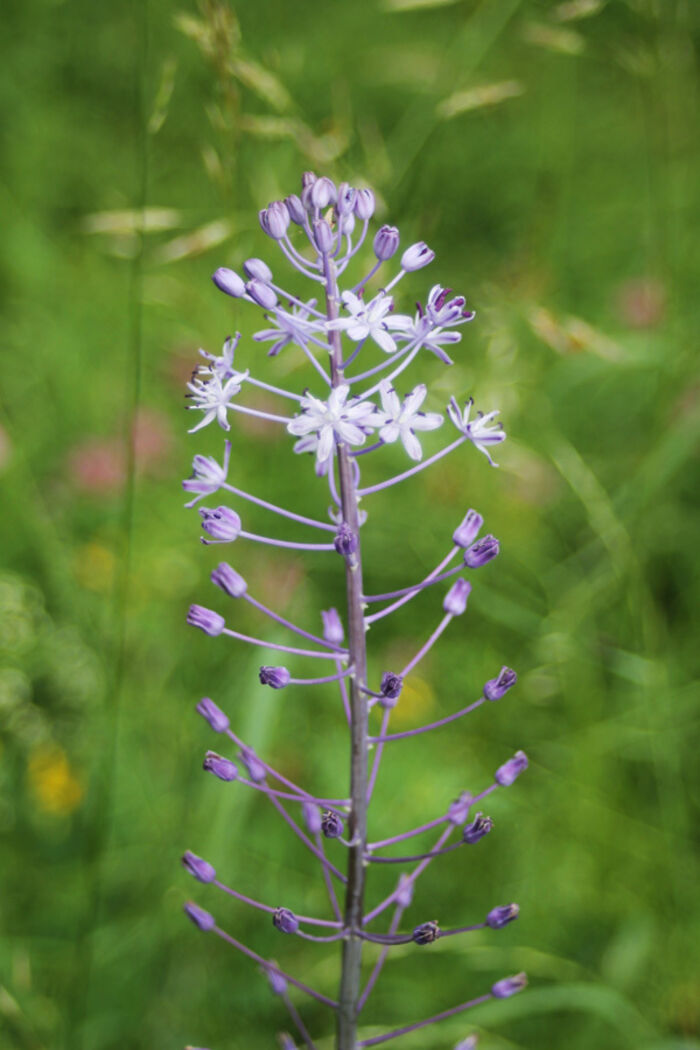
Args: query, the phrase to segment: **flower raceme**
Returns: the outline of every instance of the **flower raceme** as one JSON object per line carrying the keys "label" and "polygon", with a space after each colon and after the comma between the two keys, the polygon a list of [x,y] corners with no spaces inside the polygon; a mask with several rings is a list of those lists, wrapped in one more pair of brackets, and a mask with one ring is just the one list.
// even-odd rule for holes
{"label": "flower raceme", "polygon": [[[197,508],[205,543],[261,544],[320,558],[345,575],[347,619],[335,608],[320,610],[320,620],[310,627],[294,623],[259,601],[247,580],[225,560],[210,572],[219,599],[238,611],[244,603],[291,636],[283,642],[248,636],[235,629],[235,615],[192,604],[186,620],[220,644],[244,643],[285,655],[258,668],[259,685],[294,695],[296,686],[337,689],[351,753],[351,786],[320,796],[272,765],[237,735],[227,715],[210,696],[202,698],[195,709],[220,739],[222,753],[207,751],[202,767],[232,791],[249,789],[263,795],[318,865],[330,908],[327,917],[301,915],[292,901],[259,901],[218,880],[213,864],[187,849],[182,867],[197,882],[267,916],[279,934],[341,948],[341,980],[334,997],[308,985],[220,928],[212,914],[190,901],[185,913],[202,932],[212,932],[259,965],[307,1048],[317,1047],[294,1000],[299,992],[335,1013],[337,1050],[372,1046],[470,1009],[491,998],[508,998],[526,985],[524,974],[505,978],[484,991],[475,977],[475,996],[468,1001],[368,1038],[362,1038],[364,1008],[394,945],[412,945],[427,952],[436,940],[479,930],[491,935],[511,924],[519,912],[518,904],[498,905],[469,925],[445,928],[432,919],[402,925],[418,877],[443,854],[479,843],[494,829],[493,818],[476,808],[491,794],[511,785],[529,765],[522,750],[498,767],[492,783],[478,790],[465,790],[436,819],[383,840],[369,841],[368,814],[385,751],[393,742],[437,731],[503,696],[517,683],[516,673],[504,665],[468,705],[431,723],[392,733],[389,725],[407,679],[445,631],[458,631],[474,583],[458,573],[479,569],[478,578],[501,551],[492,534],[480,536],[485,520],[473,507],[445,536],[448,552],[424,578],[385,594],[368,594],[363,585],[362,535],[372,518],[357,503],[416,475],[463,445],[473,445],[495,466],[489,450],[506,439],[496,411],[474,414],[471,397],[462,408],[454,396],[440,413],[424,382],[406,387],[403,375],[425,349],[447,366],[474,315],[463,296],[434,283],[412,315],[396,310],[396,289],[406,274],[421,271],[435,260],[434,252],[422,241],[401,249],[399,229],[385,224],[367,238],[376,203],[372,191],[305,172],[300,192],[270,204],[259,212],[260,226],[285,262],[313,286],[301,297],[285,290],[266,259],[248,258],[239,272],[222,266],[212,276],[217,289],[246,308],[264,311],[264,325],[252,337],[273,357],[296,352],[309,365],[307,388],[297,391],[257,378],[251,355],[238,367],[240,335],[225,339],[220,355],[204,351],[188,385],[188,408],[202,415],[189,432],[199,432],[214,422],[229,432],[235,413],[263,419],[293,438],[292,454],[312,453],[315,473],[330,502],[327,516],[303,514],[236,487],[229,479],[232,445],[227,439],[222,460],[196,453],[191,477],[182,483],[193,507],[208,496],[221,505]],[[368,675],[367,628],[412,601],[427,601],[434,591],[438,623],[405,666],[383,672],[377,682]],[[239,501],[254,505],[249,514],[271,515],[295,524],[300,536],[292,540],[246,531],[239,513]],[[373,468],[389,445],[412,465],[371,484],[362,483],[364,467]],[[394,891],[369,905],[375,865],[402,866]],[[433,436],[448,418],[459,435],[435,450]],[[395,854],[396,845],[438,831],[436,842]],[[363,977],[363,948],[379,950],[368,976]],[[265,409],[250,403],[246,394],[257,389],[266,392]],[[369,717],[376,705],[377,731],[370,736]],[[458,1046],[472,1050],[477,1036],[469,1035]],[[378,932],[375,920],[387,919],[386,933]],[[348,288],[339,287],[346,272],[353,272]],[[292,1050],[292,1037],[283,1035],[282,1044]]]}

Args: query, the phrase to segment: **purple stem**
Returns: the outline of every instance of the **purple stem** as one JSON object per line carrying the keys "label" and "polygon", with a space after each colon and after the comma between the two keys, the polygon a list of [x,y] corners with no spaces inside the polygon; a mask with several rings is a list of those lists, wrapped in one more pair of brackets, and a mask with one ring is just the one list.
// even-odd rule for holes
{"label": "purple stem", "polygon": [[338,800],[319,798],[287,793],[239,776],[235,782],[252,788],[270,796],[300,803],[310,801],[322,806],[348,805],[348,800]]}
{"label": "purple stem", "polygon": [[335,645],[295,625],[279,615],[252,597],[246,592],[243,596],[245,600],[269,617],[286,628],[299,635],[317,643],[342,655],[346,655],[347,651],[340,646]]}
{"label": "purple stem", "polygon": [[[381,382],[386,381],[391,382],[409,366],[420,350],[420,343],[412,348],[404,359],[389,375],[385,376]],[[369,388],[361,394],[356,396],[361,397],[363,400],[377,393],[381,384],[378,383]]]}
{"label": "purple stem", "polygon": [[[383,743],[379,743],[377,747],[370,777],[367,789],[367,803],[369,804],[372,796],[380,765],[383,749]],[[389,721],[391,708],[386,708],[383,713],[382,719],[380,736],[385,736]]]}
{"label": "purple stem", "polygon": [[463,435],[439,452],[430,457],[416,466],[408,470],[385,481],[358,491],[358,496],[363,496],[377,492],[392,486],[426,468],[434,463],[466,441],[467,437]]}
{"label": "purple stem", "polygon": [[301,1037],[306,1044],[308,1050],[317,1050],[296,1008],[286,992],[281,996],[287,1008],[291,1018],[297,1029]]}
{"label": "purple stem", "polygon": [[352,384],[370,377],[389,368],[403,357],[411,348],[410,342],[403,347],[396,351],[389,357],[376,366],[347,380]]}
{"label": "purple stem", "polygon": [[307,685],[322,684],[336,681],[354,674],[354,668],[351,667],[343,671],[336,675],[310,679],[290,678],[288,684],[298,684]]}
{"label": "purple stem", "polygon": [[349,453],[354,458],[355,458],[368,453],[376,450],[385,446],[385,442],[382,440],[380,440],[375,443],[367,447],[360,449],[356,451],[354,450]]}
{"label": "purple stem", "polygon": [[320,943],[325,943],[336,942],[342,939],[345,935],[343,931],[334,934],[329,936],[317,936],[306,933],[298,929],[294,935],[308,941]]}
{"label": "purple stem", "polygon": [[302,656],[329,659],[337,659],[336,654],[329,652],[321,652],[314,650],[306,650],[254,638],[228,628],[224,628],[222,633],[234,638],[248,643],[257,646]]}
{"label": "purple stem", "polygon": [[[281,548],[312,551],[331,551],[335,552],[335,548],[333,544],[321,544],[301,543],[281,540],[241,531],[239,535],[244,538],[263,544]],[[207,545],[217,542],[231,542],[229,541],[212,541],[202,540]]]}
{"label": "purple stem", "polygon": [[403,857],[381,858],[368,855],[366,860],[371,863],[393,864],[398,863],[404,864],[435,857],[451,852],[462,847],[463,843],[459,842],[438,850],[434,849],[424,853]]}
{"label": "purple stem", "polygon": [[[368,979],[358,1003],[358,1013],[362,1010],[374,986],[389,953],[389,949],[386,945],[381,951],[370,976]],[[394,934],[402,917],[404,910],[400,905],[396,907],[389,929],[389,934]]]}
{"label": "purple stem", "polygon": [[492,993],[487,994],[464,1003],[419,1022],[397,1029],[376,1037],[360,1041],[357,1047],[367,1047],[374,1046],[404,1034],[417,1030],[466,1010],[492,999]]}
{"label": "purple stem", "polygon": [[395,740],[403,739],[424,733],[440,727],[457,719],[472,711],[484,702],[484,698],[482,697],[470,705],[451,715],[432,723],[415,729],[387,735],[382,737],[370,737],[371,743],[384,743]]}
{"label": "purple stem", "polygon": [[353,293],[358,294],[363,289],[366,284],[374,275],[382,265],[382,260],[379,260],[359,283],[353,288]]}
{"label": "purple stem", "polygon": [[234,402],[228,402],[226,406],[227,408],[260,418],[274,422],[278,422],[286,425],[292,421],[292,417],[285,417],[252,408],[248,406],[239,405]]}
{"label": "purple stem", "polygon": [[415,667],[427,653],[444,631],[453,618],[453,614],[447,612],[438,626],[425,643],[408,664],[404,668],[400,673],[400,677],[405,678]]}
{"label": "purple stem", "polygon": [[220,487],[230,492],[235,495],[284,517],[325,531],[335,532],[336,527],[330,524],[323,523],[287,510],[260,498],[254,496],[229,484],[228,482],[224,482]]}
{"label": "purple stem", "polygon": [[270,283],[270,287],[277,292],[280,298],[301,307],[309,313],[314,315],[318,318],[325,320],[325,315],[316,309],[287,291],[273,283]]}
{"label": "purple stem", "polygon": [[[363,924],[367,924],[389,907],[401,891],[398,886],[390,895],[370,912],[365,915],[363,920]],[[404,886],[407,883],[414,883],[431,862],[433,856],[430,856],[420,862],[414,870],[408,875],[404,881]],[[433,852],[440,849],[451,835],[454,828],[454,824],[450,824],[440,835],[433,848]]]}
{"label": "purple stem", "polygon": [[283,818],[306,846],[317,858],[328,871],[332,872],[343,884],[347,881],[345,876],[325,857],[324,853],[313,844],[290,816],[282,805],[273,795],[269,795],[270,800]]}
{"label": "purple stem", "polygon": [[341,366],[343,370],[351,365],[362,349],[366,341],[367,336],[357,342],[355,348]]}
{"label": "purple stem", "polygon": [[[344,678],[339,678],[338,683],[348,726],[351,724],[351,712],[346,683]],[[339,674],[343,668],[339,659],[336,663],[336,668]]]}
{"label": "purple stem", "polygon": [[[322,871],[324,880],[332,909],[338,921],[337,925],[342,927],[342,916],[334,886],[333,885],[328,868],[327,863],[322,864]],[[325,860],[325,852],[322,838],[320,832],[316,832],[315,837],[318,849]]]}
{"label": "purple stem", "polygon": [[300,402],[301,396],[290,391],[275,386],[263,381],[254,378],[248,375],[245,382],[277,395]]}
{"label": "purple stem", "polygon": [[394,591],[378,595],[364,596],[364,601],[368,603],[393,599],[410,594],[415,594],[430,585],[441,581],[449,577],[462,570],[465,566],[459,565],[450,570],[428,578],[417,584]]}
{"label": "purple stem", "polygon": [[368,850],[373,850],[385,847],[418,835],[442,824],[447,820],[447,816],[445,815],[438,818],[411,830],[390,838],[367,844]]}
{"label": "purple stem", "polygon": [[[367,624],[375,621],[388,615],[412,599],[419,591],[416,587],[403,597],[394,602],[380,611],[365,618]],[[422,582],[424,584],[431,582],[449,563],[461,548],[454,546],[447,556],[443,560]]]}
{"label": "purple stem", "polygon": [[[316,801],[314,796],[284,776],[264,761],[256,754],[258,760],[268,773],[276,779],[289,787],[300,795],[300,801]],[[247,746],[230,728],[226,728],[226,733],[229,737],[240,749],[245,750]],[[343,800],[335,802],[335,804],[344,806],[348,805],[348,800]]]}
{"label": "purple stem", "polygon": [[[231,888],[217,880],[214,880],[213,884],[226,893],[235,898],[255,908],[263,911],[272,914],[277,910],[275,907],[269,906],[248,897]],[[299,915],[295,912],[295,916],[299,922],[338,929],[342,927],[342,923]]]}

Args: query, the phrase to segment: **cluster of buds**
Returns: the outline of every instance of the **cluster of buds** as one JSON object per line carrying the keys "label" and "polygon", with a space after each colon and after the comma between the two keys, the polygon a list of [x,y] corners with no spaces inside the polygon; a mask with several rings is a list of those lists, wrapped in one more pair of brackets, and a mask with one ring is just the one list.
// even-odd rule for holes
{"label": "cluster of buds", "polygon": [[[302,299],[280,287],[266,261],[248,258],[240,273],[223,266],[212,275],[222,293],[264,310],[266,326],[253,336],[274,357],[291,346],[306,356],[317,390],[294,391],[267,383],[233,364],[241,337],[227,338],[220,355],[205,353],[188,386],[189,409],[202,414],[191,433],[215,422],[229,432],[231,412],[265,419],[294,437],[293,453],[311,455],[328,516],[310,516],[234,486],[229,480],[231,444],[226,440],[222,462],[196,454],[191,477],[182,483],[192,507],[207,497],[237,501],[198,509],[204,544],[256,543],[335,560],[346,576],[346,619],[334,608],[321,611],[319,629],[294,624],[252,596],[243,575],[224,560],[211,572],[211,581],[223,596],[247,603],[293,636],[286,645],[243,634],[229,625],[235,617],[195,604],[186,619],[210,637],[227,638],[284,655],[259,667],[259,683],[274,690],[313,686],[337,688],[350,739],[350,785],[336,797],[322,797],[301,786],[254,752],[233,730],[228,717],[211,697],[201,699],[196,710],[236,751],[234,758],[208,750],[203,768],[218,779],[262,793],[318,863],[328,900],[329,916],[305,916],[287,906],[259,901],[219,881],[213,865],[187,850],[182,861],[191,877],[264,914],[279,933],[318,943],[337,943],[342,953],[340,988],[334,996],[311,987],[234,938],[200,905],[188,902],[185,913],[200,930],[214,933],[260,966],[307,1048],[315,1045],[291,993],[296,988],[336,1014],[337,1050],[372,1046],[462,1012],[490,999],[507,998],[525,987],[525,975],[504,978],[466,1002],[376,1036],[361,1038],[362,1012],[394,945],[426,947],[445,937],[504,928],[519,916],[518,904],[496,905],[478,922],[446,929],[430,918],[401,931],[403,915],[412,905],[414,884],[430,864],[448,852],[476,845],[494,829],[494,819],[477,808],[491,795],[511,785],[529,765],[521,750],[495,770],[492,782],[475,792],[465,790],[431,821],[389,837],[370,842],[368,813],[386,748],[456,722],[486,703],[500,700],[516,684],[517,674],[506,665],[484,684],[472,703],[434,722],[392,734],[389,724],[406,680],[456,618],[463,616],[479,573],[500,554],[498,539],[482,532],[485,520],[472,508],[452,532],[450,547],[433,570],[400,590],[374,595],[364,586],[361,533],[369,518],[359,501],[409,479],[465,444],[475,446],[495,467],[490,450],[506,438],[495,411],[474,414],[471,397],[462,407],[453,397],[442,412],[423,410],[429,391],[422,383],[400,395],[396,381],[425,349],[449,366],[448,349],[462,340],[462,327],[475,317],[463,297],[436,283],[412,316],[395,312],[394,290],[405,274],[431,264],[435,253],[422,241],[400,250],[399,230],[381,225],[371,243],[372,259],[352,285],[341,292],[338,281],[348,268],[370,256],[364,247],[376,203],[372,191],[305,173],[300,193],[271,203],[259,213],[260,226],[296,271],[318,285],[318,295]],[[438,589],[442,616],[431,634],[402,668],[385,670],[373,685],[367,672],[366,629]],[[244,503],[311,531],[312,539],[285,539],[246,530],[241,515]],[[401,443],[412,465],[394,475],[366,484],[360,474],[377,462],[384,446]],[[376,864],[397,864],[403,869],[390,895],[368,907],[371,871]],[[454,428],[451,440],[424,459],[422,440],[448,420]],[[280,413],[255,408],[238,397],[253,387],[279,399]],[[433,845],[397,856],[395,846],[438,829]],[[396,258],[399,264],[372,294],[367,291],[380,269]],[[364,977],[363,948],[375,944],[379,953]],[[361,370],[357,362],[376,348],[380,360]],[[307,663],[326,660],[326,673],[308,675]],[[375,921],[392,913],[386,931],[378,932]],[[469,1035],[458,1050],[473,1050],[477,1037]],[[374,707],[380,719],[376,733],[369,732]],[[286,1033],[281,1044],[288,1050],[295,1045]]]}

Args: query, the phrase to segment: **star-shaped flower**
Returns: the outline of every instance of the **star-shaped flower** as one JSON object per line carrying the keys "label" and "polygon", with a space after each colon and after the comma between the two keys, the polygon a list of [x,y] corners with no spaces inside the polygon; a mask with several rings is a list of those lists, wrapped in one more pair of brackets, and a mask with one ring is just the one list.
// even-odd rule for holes
{"label": "star-shaped flower", "polygon": [[506,440],[506,434],[500,423],[489,425],[499,415],[499,410],[495,410],[485,415],[478,411],[476,419],[470,421],[470,414],[474,403],[471,397],[465,404],[464,410],[460,410],[456,399],[452,396],[447,408],[448,416],[453,423],[487,458],[492,466],[499,466],[493,460],[488,450],[488,446],[498,444]]}
{"label": "star-shaped flower", "polygon": [[209,364],[198,366],[196,371],[199,376],[214,376],[223,382],[237,374],[233,366],[234,354],[241,337],[239,332],[234,337],[228,336],[223,344],[221,356],[212,355],[202,349],[198,352]]}
{"label": "star-shaped flower", "polygon": [[373,402],[353,400],[346,404],[350,388],[348,384],[341,384],[332,390],[326,402],[308,393],[303,397],[300,403],[303,412],[287,425],[288,432],[295,436],[300,437],[315,434],[318,440],[316,451],[318,465],[327,461],[333,450],[335,440],[342,441],[350,445],[362,445],[365,441],[366,435],[382,421]]}
{"label": "star-shaped flower", "polygon": [[336,319],[326,323],[327,330],[344,330],[350,339],[357,342],[371,337],[384,352],[393,353],[396,349],[396,343],[390,332],[410,319],[401,315],[393,316],[390,313],[393,307],[393,298],[381,292],[367,304],[350,290],[342,293],[342,302],[350,317]]}
{"label": "star-shaped flower", "polygon": [[192,400],[192,404],[188,405],[187,409],[197,409],[204,412],[204,417],[196,426],[190,429],[189,434],[198,431],[216,418],[223,430],[230,430],[230,425],[227,418],[227,409],[231,401],[240,391],[243,382],[248,378],[249,372],[240,373],[234,372],[230,378],[224,381],[215,374],[206,380],[198,378],[196,374],[187,385],[190,393],[185,396]]}
{"label": "star-shaped flower", "polygon": [[427,431],[435,429],[443,423],[443,417],[436,413],[424,413],[419,410],[427,394],[427,388],[424,383],[417,386],[407,395],[402,404],[396,392],[387,379],[380,383],[379,388],[382,403],[384,423],[379,432],[379,436],[385,443],[392,443],[400,438],[410,457],[418,462],[422,457],[422,448],[414,431]]}
{"label": "star-shaped flower", "polygon": [[277,356],[283,348],[291,343],[300,346],[305,346],[309,335],[315,331],[323,332],[323,325],[313,321],[307,320],[317,301],[313,299],[302,306],[292,306],[290,313],[278,308],[270,319],[275,327],[257,332],[253,337],[258,342],[273,342],[272,346],[268,352],[268,356]]}

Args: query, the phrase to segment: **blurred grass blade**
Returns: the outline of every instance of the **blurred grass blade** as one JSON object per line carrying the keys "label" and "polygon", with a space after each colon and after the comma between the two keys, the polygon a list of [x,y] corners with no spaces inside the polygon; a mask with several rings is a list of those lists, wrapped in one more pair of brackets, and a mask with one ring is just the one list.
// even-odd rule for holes
{"label": "blurred grass blade", "polygon": [[510,80],[476,86],[470,89],[454,93],[439,103],[436,109],[437,116],[444,120],[450,119],[462,113],[487,106],[495,105],[508,99],[520,96],[525,92],[525,87],[520,81]]}
{"label": "blurred grass blade", "polygon": [[180,237],[175,238],[159,248],[154,254],[155,261],[161,263],[168,263],[202,254],[211,248],[227,240],[233,234],[233,225],[229,220],[218,219]]}

